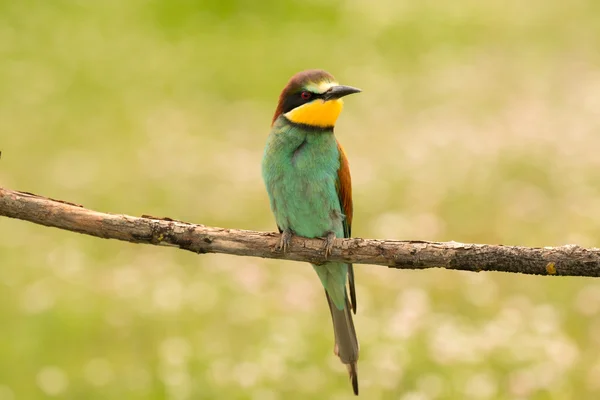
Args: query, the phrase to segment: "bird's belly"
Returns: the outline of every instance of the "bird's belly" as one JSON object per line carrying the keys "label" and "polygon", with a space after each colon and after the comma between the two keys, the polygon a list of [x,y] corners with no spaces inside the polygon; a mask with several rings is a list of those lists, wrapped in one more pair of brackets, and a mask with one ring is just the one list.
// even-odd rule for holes
{"label": "bird's belly", "polygon": [[343,215],[340,208],[339,200],[335,186],[335,178],[331,176],[319,177],[306,176],[296,171],[288,171],[289,173],[281,179],[274,189],[281,194],[275,197],[281,201],[276,201],[276,218],[280,229],[291,229],[296,235],[307,237],[324,237],[327,232],[334,231],[338,237],[343,237]]}

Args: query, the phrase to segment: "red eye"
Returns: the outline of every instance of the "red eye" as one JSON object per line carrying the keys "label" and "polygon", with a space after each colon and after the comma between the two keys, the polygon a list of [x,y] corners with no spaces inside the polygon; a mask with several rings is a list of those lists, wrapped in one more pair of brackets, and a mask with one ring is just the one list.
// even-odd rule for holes
{"label": "red eye", "polygon": [[306,91],[303,91],[301,94],[301,98],[305,100],[306,100],[310,99],[311,95],[311,93]]}

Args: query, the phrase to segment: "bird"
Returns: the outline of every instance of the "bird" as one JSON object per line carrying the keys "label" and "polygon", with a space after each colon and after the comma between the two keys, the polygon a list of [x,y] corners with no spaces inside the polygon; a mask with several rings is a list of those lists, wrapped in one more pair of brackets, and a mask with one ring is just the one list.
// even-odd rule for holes
{"label": "bird", "polygon": [[[277,251],[287,251],[293,236],[324,239],[324,253],[326,260],[331,254],[335,238],[350,238],[353,213],[351,181],[348,159],[342,147],[334,135],[334,127],[343,107],[343,97],[362,91],[358,88],[340,85],[330,73],[319,69],[309,69],[293,75],[282,91],[273,117],[262,160],[262,174],[269,198],[270,207],[281,235],[276,247]],[[353,264],[327,261],[320,265],[312,264],[324,288],[332,320],[335,341],[334,352],[346,366],[354,394],[359,395],[357,364],[359,354],[359,346],[352,315],[356,310],[356,295]]]}

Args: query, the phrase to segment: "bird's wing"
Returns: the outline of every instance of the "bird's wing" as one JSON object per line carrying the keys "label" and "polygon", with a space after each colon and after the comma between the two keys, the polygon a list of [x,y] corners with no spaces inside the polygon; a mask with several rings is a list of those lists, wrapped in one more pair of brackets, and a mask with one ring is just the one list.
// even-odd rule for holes
{"label": "bird's wing", "polygon": [[[351,237],[351,228],[353,213],[352,191],[350,171],[348,161],[342,146],[337,142],[340,161],[340,166],[338,172],[338,178],[336,183],[336,187],[342,212],[345,214],[345,218],[343,222],[344,233],[344,237],[347,238]],[[356,313],[356,297],[353,265],[349,263],[348,268],[350,298],[353,312]]]}

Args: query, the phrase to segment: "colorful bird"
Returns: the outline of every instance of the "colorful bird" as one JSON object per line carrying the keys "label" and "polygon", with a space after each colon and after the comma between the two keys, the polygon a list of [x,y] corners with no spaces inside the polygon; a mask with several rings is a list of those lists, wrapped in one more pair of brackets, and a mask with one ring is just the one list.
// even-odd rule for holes
{"label": "colorful bird", "polygon": [[[278,228],[282,235],[277,249],[285,252],[293,235],[311,238],[325,238],[325,256],[330,256],[335,238],[350,238],[353,209],[349,166],[345,153],[334,135],[334,126],[343,106],[342,97],[361,91],[357,88],[339,85],[332,75],[322,70],[307,70],[294,75],[283,89],[274,115],[270,134],[267,140],[262,163],[262,173]],[[313,265],[324,287],[333,322],[335,341],[334,352],[347,367],[354,393],[358,395],[357,361],[359,354],[359,346],[355,331],[351,311],[356,312],[356,300],[353,268],[351,264],[327,262],[321,265]],[[348,281],[349,295],[346,288]]]}

